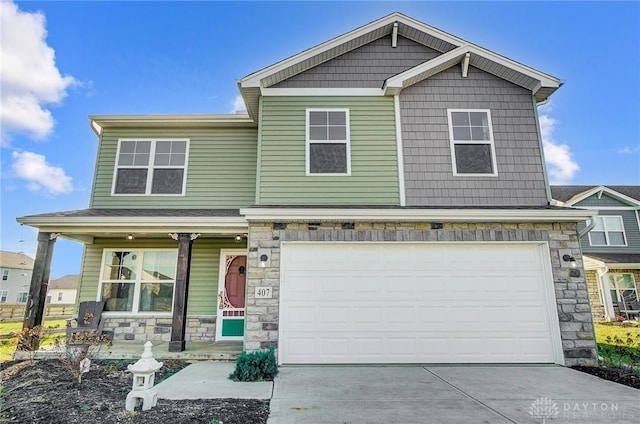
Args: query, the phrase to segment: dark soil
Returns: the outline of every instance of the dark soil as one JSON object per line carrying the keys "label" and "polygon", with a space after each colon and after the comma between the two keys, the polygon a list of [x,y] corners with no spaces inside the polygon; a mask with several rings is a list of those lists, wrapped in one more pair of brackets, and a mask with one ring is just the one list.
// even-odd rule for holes
{"label": "dark soil", "polygon": [[[224,399],[202,400],[170,400],[158,399],[157,405],[150,410],[129,412],[125,410],[125,399],[132,386],[132,374],[126,370],[127,361],[102,361],[93,363],[89,372],[84,374],[80,386],[74,383],[71,373],[58,360],[45,360],[32,363],[2,363],[2,390],[0,401],[0,423],[30,423],[64,424],[79,423],[134,423],[138,424],[179,423],[194,423],[215,424],[216,420],[225,424],[265,424],[269,414],[269,402],[258,400]],[[185,367],[188,363],[180,361],[164,361],[164,365],[156,375],[156,383]]]}
{"label": "dark soil", "polygon": [[638,389],[640,389],[640,374],[630,372],[614,368],[582,366],[572,366],[573,369],[593,375],[603,379],[611,381],[631,387]]}

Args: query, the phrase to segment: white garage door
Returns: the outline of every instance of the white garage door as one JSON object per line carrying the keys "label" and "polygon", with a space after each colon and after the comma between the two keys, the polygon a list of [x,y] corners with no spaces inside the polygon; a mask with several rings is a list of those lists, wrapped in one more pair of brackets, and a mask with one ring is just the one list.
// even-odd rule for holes
{"label": "white garage door", "polygon": [[554,295],[548,261],[548,247],[540,244],[460,244],[348,243],[283,243],[281,257],[280,329],[279,356],[282,363],[562,363],[562,358]]}

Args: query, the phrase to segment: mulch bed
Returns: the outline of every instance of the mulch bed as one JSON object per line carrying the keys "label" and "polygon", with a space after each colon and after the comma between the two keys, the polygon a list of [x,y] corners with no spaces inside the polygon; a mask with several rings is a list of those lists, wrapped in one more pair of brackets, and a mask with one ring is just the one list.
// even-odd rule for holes
{"label": "mulch bed", "polygon": [[[266,424],[269,413],[269,401],[233,399],[191,400],[170,400],[158,399],[157,405],[150,410],[129,412],[125,410],[125,399],[132,386],[132,374],[126,370],[127,361],[101,361],[93,363],[89,372],[83,375],[82,382],[78,387],[71,374],[58,360],[41,360],[43,361],[1,364],[2,394],[0,400],[0,423],[42,423],[53,424],[92,423],[136,423],[141,424],[176,423],[198,423],[211,424],[217,421],[226,424]],[[181,361],[164,361],[164,365],[155,377],[158,382],[188,365]]]}
{"label": "mulch bed", "polygon": [[601,367],[579,366],[573,366],[570,368],[596,376],[600,378],[638,389],[640,389],[640,374],[632,373],[613,368]]}

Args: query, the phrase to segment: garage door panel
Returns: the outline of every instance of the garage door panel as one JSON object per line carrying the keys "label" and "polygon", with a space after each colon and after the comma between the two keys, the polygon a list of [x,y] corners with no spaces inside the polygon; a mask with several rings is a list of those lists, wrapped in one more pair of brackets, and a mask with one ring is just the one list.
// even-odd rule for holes
{"label": "garage door panel", "polygon": [[432,362],[464,363],[527,362],[555,362],[549,311],[555,311],[542,277],[546,271],[540,245],[510,245],[355,243],[284,243],[281,259],[282,266],[280,346],[282,363],[409,363]]}

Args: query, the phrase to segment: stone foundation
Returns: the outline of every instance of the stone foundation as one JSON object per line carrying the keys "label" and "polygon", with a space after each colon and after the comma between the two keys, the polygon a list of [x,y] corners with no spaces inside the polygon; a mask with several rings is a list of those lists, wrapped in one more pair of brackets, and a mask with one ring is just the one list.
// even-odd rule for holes
{"label": "stone foundation", "polygon": [[[159,318],[155,317],[127,317],[117,318],[106,318],[104,329],[114,332],[114,341],[137,341],[141,342],[152,341],[162,341],[169,342],[171,338],[172,317],[166,317]],[[188,316],[185,334],[185,342],[213,342],[215,339],[215,332],[216,316]]]}
{"label": "stone foundation", "polygon": [[[285,223],[250,223],[249,239],[245,349],[249,351],[277,346],[279,310],[280,246],[282,241],[306,241],[329,242],[354,241],[370,242],[435,242],[478,241],[513,242],[532,241],[547,242],[549,246],[563,351],[566,365],[585,364],[595,364],[597,356],[587,284],[582,266],[582,259],[575,223],[445,223],[434,225],[430,223]],[[579,276],[571,277],[567,266],[562,263],[560,250],[573,256],[579,265]],[[253,287],[273,287],[273,299],[255,299]],[[268,254],[270,264],[263,268],[259,267],[259,255],[263,253]]]}

